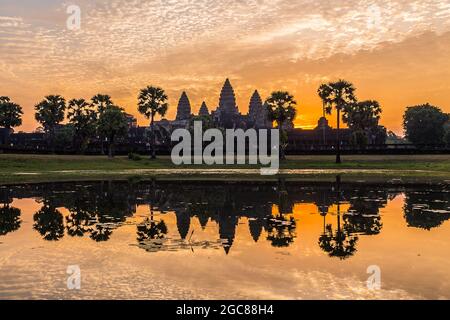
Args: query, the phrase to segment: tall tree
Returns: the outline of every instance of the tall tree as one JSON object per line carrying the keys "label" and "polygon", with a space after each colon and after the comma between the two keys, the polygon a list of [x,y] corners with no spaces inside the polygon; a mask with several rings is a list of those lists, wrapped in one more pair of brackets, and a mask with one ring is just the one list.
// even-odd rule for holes
{"label": "tall tree", "polygon": [[168,108],[168,104],[167,102],[168,98],[163,89],[158,87],[148,86],[140,91],[138,99],[138,111],[142,114],[148,119],[151,119],[150,127],[151,129],[151,148],[152,152],[151,155],[151,159],[156,159],[155,141],[154,124],[154,119],[156,115],[164,116],[166,113]]}
{"label": "tall tree", "polygon": [[288,139],[287,134],[285,128],[285,124],[293,122],[295,118],[296,114],[296,109],[297,103],[292,95],[287,92],[283,91],[274,91],[271,95],[265,102],[266,108],[267,106],[268,117],[271,122],[275,121],[280,132],[280,156],[283,161],[285,158],[285,151],[287,144]]}
{"label": "tall tree", "polygon": [[65,113],[66,107],[66,101],[62,96],[56,95],[45,96],[45,99],[35,106],[36,113],[35,114],[35,119],[43,126],[44,130],[50,137],[51,148],[53,154],[55,151],[55,132],[56,126],[64,120]]}
{"label": "tall tree", "polygon": [[98,122],[98,127],[100,134],[107,138],[108,146],[108,157],[111,158],[113,157],[113,152],[115,144],[117,139],[126,135],[128,128],[127,120],[124,112],[122,108],[115,106],[111,106],[104,111],[100,116]]}
{"label": "tall tree", "polygon": [[449,120],[444,126],[444,136],[443,140],[447,147],[450,147],[450,114],[449,116]]}
{"label": "tall tree", "polygon": [[67,116],[70,122],[73,126],[75,131],[75,146],[78,152],[83,153],[87,147],[90,139],[95,132],[96,118],[96,114],[91,105],[83,99],[74,99],[69,101],[68,106],[68,112]]}
{"label": "tall tree", "polygon": [[364,147],[368,142],[372,135],[378,133],[379,122],[382,111],[380,104],[377,101],[371,100],[359,102],[345,106],[343,112],[343,120],[348,126],[352,132],[354,143],[360,147]]}
{"label": "tall tree", "polygon": [[[101,94],[97,94],[91,98],[91,103],[94,109],[96,110],[97,114],[97,118],[99,118],[102,113],[108,108],[114,105],[113,101],[109,95]],[[103,136],[99,135],[99,139],[101,143],[101,154],[104,154],[104,140],[105,138]]]}
{"label": "tall tree", "polygon": [[106,109],[114,105],[110,96],[109,95],[101,94],[97,94],[91,98],[91,103],[93,107],[99,115],[103,113]]}
{"label": "tall tree", "polygon": [[403,117],[403,127],[405,131],[406,138],[412,143],[416,145],[429,144],[439,144],[443,143],[445,130],[444,127],[445,123],[449,120],[449,115],[445,113],[439,108],[426,103],[427,104],[407,107],[407,108]]}
{"label": "tall tree", "polygon": [[341,159],[340,148],[341,150],[340,131],[341,112],[350,105],[356,103],[355,90],[353,84],[344,80],[339,80],[335,82],[330,82],[326,84],[323,84],[319,87],[318,92],[319,97],[321,98],[323,102],[327,113],[331,113],[333,106],[337,111],[337,133],[336,156],[336,163],[341,163]]}
{"label": "tall tree", "polygon": [[4,127],[6,130],[5,144],[8,144],[9,140],[9,136],[13,127],[21,126],[22,122],[21,117],[23,113],[21,106],[11,101],[9,97],[3,96],[0,99],[0,127]]}

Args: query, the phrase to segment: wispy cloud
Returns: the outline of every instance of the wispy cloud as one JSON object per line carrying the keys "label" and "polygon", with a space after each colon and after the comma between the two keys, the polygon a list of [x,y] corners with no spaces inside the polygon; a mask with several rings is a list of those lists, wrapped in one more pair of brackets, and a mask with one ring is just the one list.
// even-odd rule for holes
{"label": "wispy cloud", "polygon": [[[96,89],[107,88],[131,105],[138,88],[151,80],[170,86],[173,93],[189,85],[195,101],[217,94],[218,86],[225,75],[233,76],[244,91],[257,84],[267,87],[282,85],[295,92],[302,85],[314,84],[329,77],[338,76],[324,72],[318,67],[314,70],[288,70],[289,78],[283,77],[277,69],[280,65],[309,63],[342,55],[355,55],[362,51],[371,51],[385,48],[387,44],[398,44],[428,32],[438,36],[450,31],[450,1],[416,0],[363,1],[359,0],[340,1],[294,0],[156,0],[74,1],[46,0],[42,1],[22,0],[17,1],[5,0],[0,5],[0,63],[3,73],[0,77],[0,85],[13,95],[21,87],[32,88],[37,93],[59,90],[76,94],[87,94]],[[66,6],[73,4],[81,6],[81,30],[71,31],[66,28]],[[265,77],[265,81],[256,78],[256,74]],[[262,75],[258,68],[265,71]]]}

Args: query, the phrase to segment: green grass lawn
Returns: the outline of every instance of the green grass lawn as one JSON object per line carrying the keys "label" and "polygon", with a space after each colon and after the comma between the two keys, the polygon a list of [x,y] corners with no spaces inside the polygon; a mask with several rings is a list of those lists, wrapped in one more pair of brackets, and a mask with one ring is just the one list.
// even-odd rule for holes
{"label": "green grass lawn", "polygon": [[[150,160],[144,157],[139,161],[130,160],[126,157],[117,157],[111,160],[104,156],[72,156],[50,155],[11,155],[1,154],[0,159],[0,184],[60,180],[115,179],[144,178],[150,178],[154,177],[172,179],[231,179],[240,180],[240,178],[251,179],[264,179],[254,170],[260,166],[250,165],[235,165],[231,166],[221,165],[210,166],[204,165],[190,165],[176,166],[171,162],[170,157],[160,157],[156,160]],[[334,163],[334,156],[292,156],[281,163],[281,174],[290,178],[315,179],[342,174],[348,178],[357,179],[377,178],[382,180],[398,178],[408,178],[422,181],[427,180],[445,180],[450,179],[450,155],[404,155],[400,156],[384,155],[355,155],[353,156],[343,156],[343,162],[340,166]],[[229,174],[228,169],[249,169],[248,172],[244,171]],[[222,169],[221,172],[208,173],[208,169]],[[312,172],[303,172],[299,170],[311,170]],[[285,170],[297,170],[297,172],[287,171]]]}

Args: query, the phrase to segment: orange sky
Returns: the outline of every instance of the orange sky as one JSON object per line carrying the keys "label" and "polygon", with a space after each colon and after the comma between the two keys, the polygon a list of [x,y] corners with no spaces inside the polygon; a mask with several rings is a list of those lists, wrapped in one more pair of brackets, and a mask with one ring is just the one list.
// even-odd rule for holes
{"label": "orange sky", "polygon": [[446,113],[450,110],[450,2],[425,0],[419,1],[350,1],[330,7],[328,1],[285,0],[170,1],[75,1],[81,7],[81,29],[74,31],[66,28],[68,2],[57,0],[1,0],[0,9],[0,95],[7,95],[23,106],[25,113],[21,130],[33,130],[38,126],[34,120],[33,107],[46,94],[61,94],[67,99],[83,97],[87,99],[97,93],[109,93],[115,102],[137,117],[141,126],[148,122],[136,112],[138,90],[148,85],[159,85],[168,92],[171,107],[166,118],[174,118],[178,98],[183,90],[187,91],[195,113],[204,99],[211,111],[216,108],[221,87],[227,76],[233,84],[241,112],[246,114],[251,93],[257,88],[265,99],[272,90],[283,89],[293,93],[299,104],[296,125],[307,128],[315,125],[321,113],[321,103],[316,94],[317,87],[323,82],[343,78],[356,84],[358,99],[377,99],[384,109],[381,122],[391,130],[401,134],[402,115],[406,106],[428,102],[440,106]]}

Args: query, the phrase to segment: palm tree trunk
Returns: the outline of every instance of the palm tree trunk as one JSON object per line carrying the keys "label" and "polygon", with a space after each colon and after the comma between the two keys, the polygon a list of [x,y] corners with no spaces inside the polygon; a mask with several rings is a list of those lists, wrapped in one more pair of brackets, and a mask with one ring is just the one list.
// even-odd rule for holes
{"label": "palm tree trunk", "polygon": [[151,119],[151,160],[156,159],[155,142],[154,125],[154,115],[152,112]]}
{"label": "palm tree trunk", "polygon": [[337,200],[337,218],[338,230],[338,234],[340,234],[340,205],[341,191],[340,187],[341,181],[341,177],[337,175],[336,180]]}
{"label": "palm tree trunk", "polygon": [[[323,129],[323,145],[325,148],[326,142],[326,128],[324,124]],[[326,119],[326,114],[325,105],[325,101],[323,104],[323,118]]]}
{"label": "palm tree trunk", "polygon": [[11,128],[9,127],[5,127],[6,130],[5,135],[4,144],[8,149],[9,145],[10,138],[11,132]]}
{"label": "palm tree trunk", "polygon": [[340,147],[341,149],[340,132],[340,106],[337,110],[337,131],[336,136],[337,134],[336,151],[336,163],[339,164],[341,163],[341,152]]}
{"label": "palm tree trunk", "polygon": [[54,151],[56,150],[55,141],[55,129],[53,126],[50,130],[50,139],[51,149],[51,153],[53,154],[57,153]]}
{"label": "palm tree trunk", "polygon": [[99,138],[101,139],[101,155],[104,155],[105,154],[104,145],[104,141],[103,137]]}
{"label": "palm tree trunk", "polygon": [[279,147],[280,153],[280,160],[284,160],[286,159],[285,150],[284,132],[283,127],[283,122],[279,122],[278,125],[280,137],[280,149]]}
{"label": "palm tree trunk", "polygon": [[113,148],[114,142],[112,138],[109,139],[108,150],[108,158],[111,159],[113,158]]}

